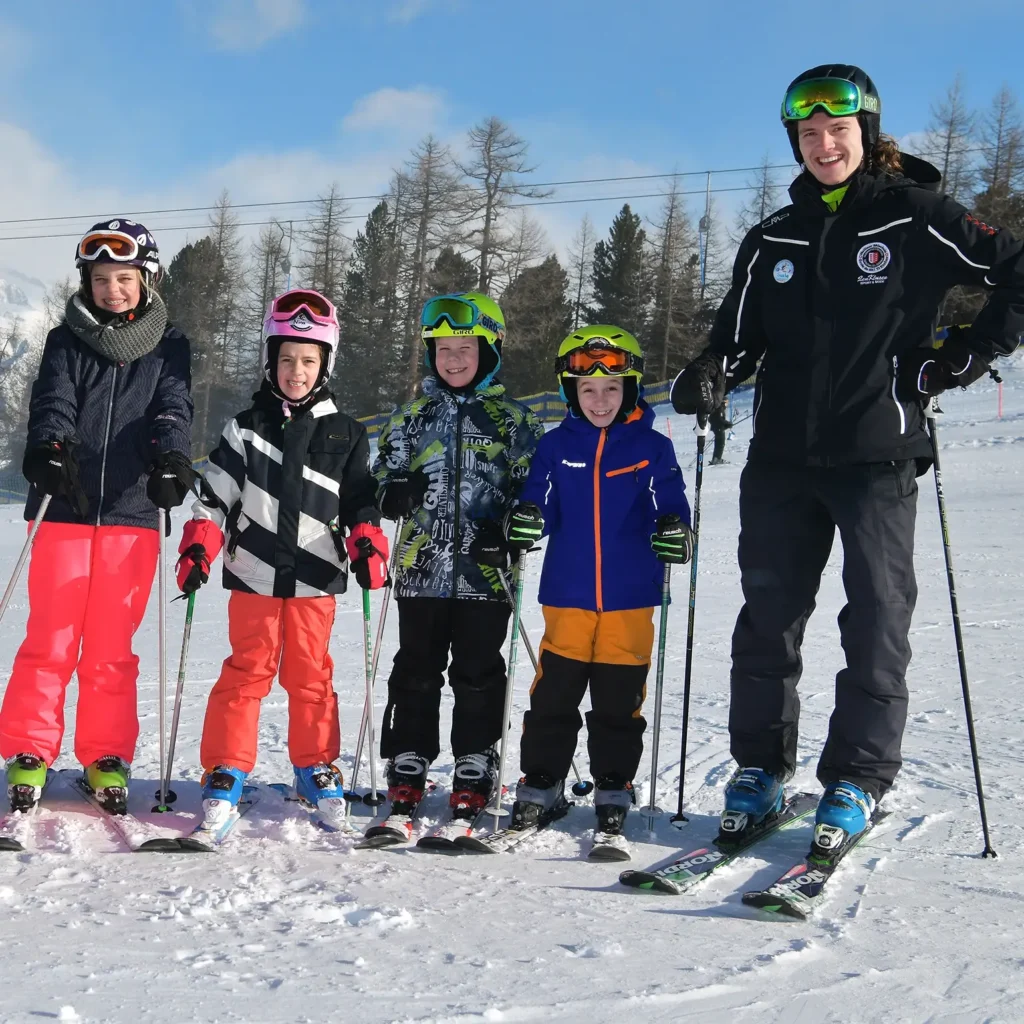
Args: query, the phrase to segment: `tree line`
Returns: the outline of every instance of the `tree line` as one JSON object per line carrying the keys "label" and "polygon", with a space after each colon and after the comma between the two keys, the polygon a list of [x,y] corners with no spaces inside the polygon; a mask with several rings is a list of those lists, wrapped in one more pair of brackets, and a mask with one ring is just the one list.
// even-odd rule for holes
{"label": "tree line", "polygon": [[[508,319],[502,379],[515,396],[554,389],[553,358],[558,342],[580,324],[610,321],[636,334],[645,349],[648,381],[664,380],[700,352],[730,277],[733,250],[746,231],[786,202],[785,187],[795,168],[772,167],[767,157],[746,184],[746,199],[728,223],[719,210],[710,174],[695,217],[676,177],[669,175],[656,214],[646,219],[624,204],[602,238],[586,216],[564,254],[556,253],[525,201],[541,201],[552,192],[530,182],[535,171],[527,142],[498,117],[489,117],[469,130],[462,156],[428,135],[393,173],[384,194],[350,238],[355,217],[337,186],[329,186],[299,222],[269,221],[252,241],[245,238],[226,192],[217,201],[204,236],[183,246],[169,262],[161,289],[172,318],[192,339],[195,455],[209,451],[225,421],[247,402],[260,378],[260,327],[269,299],[290,285],[317,288],[336,304],[341,325],[341,347],[332,386],[343,409],[359,416],[385,411],[414,394],[423,372],[418,313],[429,295],[479,289],[497,299]],[[968,107],[963,80],[958,77],[932,109],[927,131],[906,148],[932,161],[943,175],[944,189],[981,219],[1024,236],[1024,126],[1014,93],[1004,87],[983,112]],[[8,372],[0,380],[0,437],[10,459],[23,442],[27,385]],[[956,289],[943,311],[949,322],[969,322],[984,300],[984,292]],[[70,277],[48,295],[44,330],[58,322],[73,281]],[[0,372],[20,342],[17,323],[0,336]]]}

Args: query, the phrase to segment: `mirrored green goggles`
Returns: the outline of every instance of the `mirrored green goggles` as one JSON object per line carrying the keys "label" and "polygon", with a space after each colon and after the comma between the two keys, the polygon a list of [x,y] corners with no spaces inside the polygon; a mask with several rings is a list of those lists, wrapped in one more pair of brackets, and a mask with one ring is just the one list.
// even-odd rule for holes
{"label": "mirrored green goggles", "polygon": [[876,97],[865,95],[855,83],[839,78],[818,78],[797,83],[788,90],[783,102],[781,115],[783,122],[805,120],[819,109],[833,117],[853,116],[863,111],[870,113],[880,113],[880,106]]}
{"label": "mirrored green goggles", "polygon": [[428,329],[437,327],[445,320],[452,329],[469,329],[479,326],[499,337],[504,333],[504,326],[482,312],[473,300],[454,295],[446,295],[432,298],[424,305],[421,320],[421,326]]}

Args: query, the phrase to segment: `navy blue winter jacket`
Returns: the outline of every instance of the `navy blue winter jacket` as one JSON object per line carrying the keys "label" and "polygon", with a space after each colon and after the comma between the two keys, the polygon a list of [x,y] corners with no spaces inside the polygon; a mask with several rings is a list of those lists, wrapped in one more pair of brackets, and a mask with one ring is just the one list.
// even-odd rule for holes
{"label": "navy blue winter jacket", "polygon": [[[193,409],[190,391],[190,349],[187,337],[169,323],[158,345],[146,355],[130,362],[113,362],[77,338],[65,322],[58,325],[46,338],[37,379],[32,386],[28,430],[28,448],[75,437],[81,484],[89,506],[85,521],[65,496],[54,497],[46,513],[46,521],[157,528],[157,510],[146,494],[147,474],[157,454],[176,450],[189,458]],[[34,488],[30,489],[25,511],[26,521],[35,518],[41,498]]]}

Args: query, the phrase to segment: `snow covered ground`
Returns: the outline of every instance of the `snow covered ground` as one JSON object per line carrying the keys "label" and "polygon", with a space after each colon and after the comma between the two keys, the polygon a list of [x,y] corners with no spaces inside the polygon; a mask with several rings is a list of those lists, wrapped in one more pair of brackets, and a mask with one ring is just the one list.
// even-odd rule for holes
{"label": "snow covered ground", "polygon": [[[350,841],[318,834],[289,806],[266,795],[219,856],[126,854],[103,821],[59,787],[38,821],[39,852],[0,854],[0,1021],[257,1022],[672,1022],[1018,1022],[1024,1019],[1024,833],[1021,821],[1022,670],[1018,652],[1024,563],[1019,528],[1024,499],[1024,362],[1006,369],[1004,417],[997,420],[995,384],[944,397],[941,427],[945,485],[965,638],[996,860],[984,859],[950,615],[933,478],[921,477],[917,564],[921,594],[913,626],[912,700],[903,773],[886,802],[893,814],[850,858],[831,886],[829,901],[809,924],[760,919],[739,902],[742,890],[767,883],[807,845],[808,826],[782,833],[690,895],[674,898],[624,890],[615,882],[621,866],[583,861],[593,810],[580,806],[525,854],[450,859],[413,850],[353,852]],[[729,639],[740,598],[736,565],[737,483],[751,422],[739,423],[725,465],[705,473],[686,805],[692,823],[680,834],[663,818],[652,836],[635,815],[628,828],[637,867],[712,837],[730,765],[727,734]],[[198,742],[206,696],[226,652],[226,594],[213,584],[199,594],[179,745],[178,815],[150,815],[157,772],[156,602],[139,636],[141,733],[132,810],[169,829],[189,826],[198,808]],[[843,602],[837,544],[805,642],[801,762],[794,786],[817,789],[813,771],[832,705],[833,676],[842,663],[835,618]],[[688,573],[677,573],[670,622],[658,802],[672,813],[677,791]],[[363,693],[360,601],[354,593],[340,602],[333,652],[350,759]],[[263,705],[259,780],[287,780],[286,701],[279,687]],[[26,607],[23,584],[0,627],[0,679],[5,679],[23,631]],[[25,534],[18,507],[0,506],[0,574],[6,580]],[[530,565],[525,621],[539,642],[538,559]],[[669,424],[683,467],[693,459],[691,424],[670,416]],[[521,721],[530,674],[524,651],[518,667],[514,723]],[[183,613],[180,602],[169,607],[172,685]],[[388,622],[382,680],[396,645],[395,618]],[[450,779],[451,757],[443,753],[433,771],[443,789]],[[65,751],[70,749],[75,691],[71,686]],[[641,795],[646,799],[650,757],[645,754]],[[428,806],[428,821],[445,800],[439,792]]]}

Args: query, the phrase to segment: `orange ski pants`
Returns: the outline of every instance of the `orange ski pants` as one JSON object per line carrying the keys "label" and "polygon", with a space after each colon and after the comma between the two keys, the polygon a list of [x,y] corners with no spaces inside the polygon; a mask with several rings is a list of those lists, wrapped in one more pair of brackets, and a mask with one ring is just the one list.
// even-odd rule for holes
{"label": "orange ski pants", "polygon": [[79,686],[74,745],[76,758],[85,765],[105,755],[116,755],[131,763],[139,731],[136,688],[139,660],[132,652],[132,638],[143,619],[157,564],[159,544],[157,529],[42,522],[31,551],[28,573],[29,611],[26,638],[18,650],[0,711],[0,758],[32,752],[50,766],[59,755],[63,736],[65,691],[76,668]]}
{"label": "orange ski pants", "polygon": [[206,771],[223,764],[251,773],[256,763],[260,703],[271,691],[276,674],[288,695],[288,743],[291,762],[299,768],[323,762],[331,763],[340,755],[340,730],[337,698],[333,688],[333,664],[328,648],[337,604],[333,596],[310,598],[277,598],[232,590],[229,600],[228,614],[231,651],[209,696],[199,756]]}

